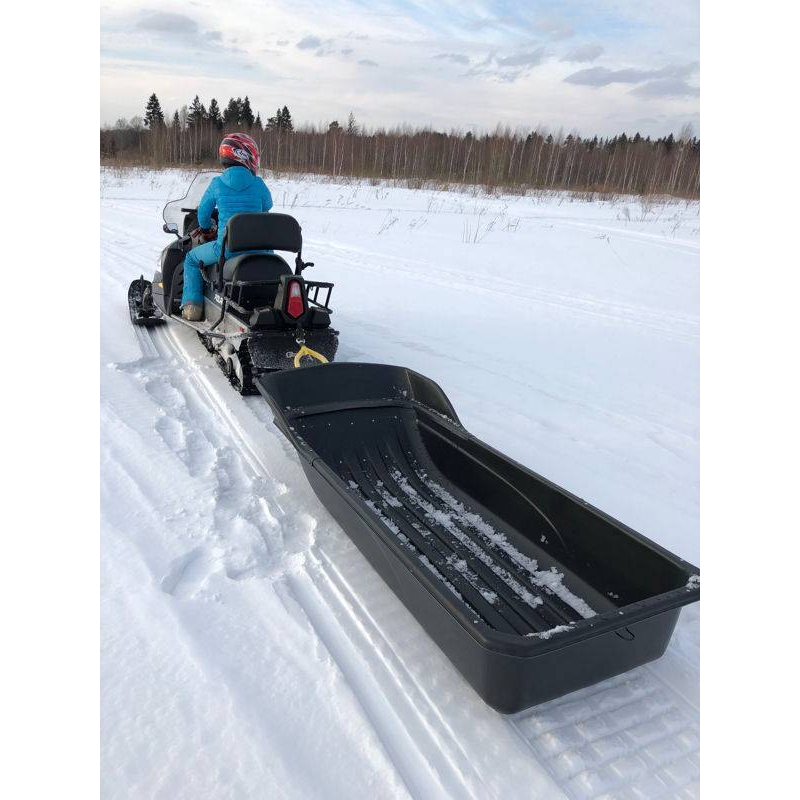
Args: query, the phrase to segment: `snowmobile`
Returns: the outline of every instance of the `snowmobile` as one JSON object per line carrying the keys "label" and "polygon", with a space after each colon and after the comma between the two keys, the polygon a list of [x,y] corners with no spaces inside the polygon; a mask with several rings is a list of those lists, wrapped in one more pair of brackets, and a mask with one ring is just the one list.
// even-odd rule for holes
{"label": "snowmobile", "polygon": [[[198,234],[197,206],[209,184],[219,171],[198,172],[184,197],[167,203],[163,211],[163,230],[177,238],[164,249],[152,282],[141,276],[129,286],[128,299],[131,320],[135,325],[152,326],[172,321],[195,329],[206,348],[214,355],[233,386],[243,394],[256,393],[254,381],[258,376],[274,371],[334,360],[338,344],[338,332],[332,328],[330,301],[333,283],[305,280],[303,271],[315,265],[302,259],[302,230],[294,216],[278,213],[242,213],[232,216],[224,233],[219,261],[201,266],[204,286],[204,321],[192,322],[181,318],[180,304],[183,287],[183,262],[187,251],[203,242]],[[285,259],[273,251],[295,254],[294,270]]]}

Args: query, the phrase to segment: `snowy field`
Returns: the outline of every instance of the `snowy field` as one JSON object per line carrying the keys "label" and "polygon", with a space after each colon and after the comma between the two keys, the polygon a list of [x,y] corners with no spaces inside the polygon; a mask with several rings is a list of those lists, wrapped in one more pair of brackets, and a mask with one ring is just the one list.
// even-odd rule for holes
{"label": "snowy field", "polygon": [[[515,716],[502,716],[485,706],[372,569],[310,490],[293,450],[274,426],[264,400],[236,396],[191,330],[165,325],[150,334],[131,327],[125,297],[131,279],[152,276],[162,246],[161,207],[188,187],[187,172],[101,172],[101,624],[102,794],[107,798],[691,798],[699,795],[699,605],[684,609],[668,652],[660,661]],[[308,278],[334,281],[334,325],[340,332],[339,359],[410,366],[441,384],[470,432],[694,563],[699,564],[699,203],[642,204],[638,199],[587,202],[562,196],[511,197],[295,179],[268,179],[277,210],[294,214],[303,226]]]}

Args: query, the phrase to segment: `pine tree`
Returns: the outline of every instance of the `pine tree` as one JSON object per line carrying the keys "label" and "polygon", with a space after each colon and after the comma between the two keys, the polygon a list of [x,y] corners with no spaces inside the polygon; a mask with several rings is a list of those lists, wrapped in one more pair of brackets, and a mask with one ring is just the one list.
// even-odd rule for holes
{"label": "pine tree", "polygon": [[164,115],[156,94],[152,93],[147,102],[144,124],[151,129],[164,125]]}
{"label": "pine tree", "polygon": [[198,128],[206,117],[207,113],[205,108],[199,99],[197,94],[189,107],[189,111],[187,119],[187,124],[189,128]]}
{"label": "pine tree", "polygon": [[282,124],[281,109],[277,109],[275,115],[267,119],[267,130],[273,130],[280,131],[282,128]]}
{"label": "pine tree", "polygon": [[257,131],[262,131],[263,129],[263,125],[260,116],[260,111],[256,116],[253,127]]}
{"label": "pine tree", "polygon": [[236,99],[230,98],[228,105],[225,110],[223,116],[224,124],[227,126],[235,126],[241,123],[241,109],[242,103],[241,98]]}
{"label": "pine tree", "polygon": [[216,99],[212,97],[207,113],[208,119],[214,129],[220,130],[222,127],[222,121],[220,108]]}
{"label": "pine tree", "polygon": [[174,130],[179,131],[181,127],[179,112],[175,110],[172,122],[172,126]]}
{"label": "pine tree", "polygon": [[293,132],[293,124],[290,113],[288,108],[285,104],[279,113],[281,129],[287,132]]}
{"label": "pine tree", "polygon": [[351,110],[348,117],[347,130],[347,135],[354,135],[358,133],[358,125],[354,114]]}
{"label": "pine tree", "polygon": [[337,120],[335,120],[330,123],[328,131],[331,133],[335,133],[339,131],[341,129],[340,125]]}
{"label": "pine tree", "polygon": [[254,118],[250,103],[248,96],[245,96],[244,101],[241,100],[239,118],[239,122],[247,128],[251,128],[254,123]]}

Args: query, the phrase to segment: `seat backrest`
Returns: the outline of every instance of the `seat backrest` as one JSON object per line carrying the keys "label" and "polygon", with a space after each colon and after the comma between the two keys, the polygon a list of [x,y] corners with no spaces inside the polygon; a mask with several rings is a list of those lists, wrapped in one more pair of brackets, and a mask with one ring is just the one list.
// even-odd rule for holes
{"label": "seat backrest", "polygon": [[300,253],[302,249],[302,240],[301,227],[295,218],[286,214],[262,212],[260,213],[241,213],[233,215],[227,223],[227,250],[233,253],[251,250],[265,250],[269,249]]}

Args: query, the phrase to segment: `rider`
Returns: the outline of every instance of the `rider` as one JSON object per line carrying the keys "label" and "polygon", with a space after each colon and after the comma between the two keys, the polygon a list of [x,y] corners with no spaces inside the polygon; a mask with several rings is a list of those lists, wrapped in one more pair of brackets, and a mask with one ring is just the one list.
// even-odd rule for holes
{"label": "rider", "polygon": [[[197,209],[199,229],[192,236],[206,242],[189,250],[184,261],[184,284],[181,305],[183,318],[190,321],[201,321],[204,315],[203,282],[200,270],[200,263],[208,265],[218,261],[225,228],[230,217],[240,212],[268,212],[273,206],[271,194],[264,181],[257,174],[259,166],[259,150],[253,138],[243,133],[225,134],[219,147],[219,158],[226,170],[210,182]],[[212,241],[206,241],[212,234],[212,211],[218,209],[217,238]]]}

